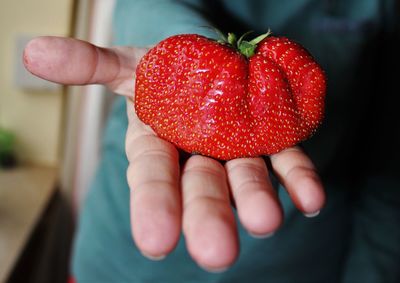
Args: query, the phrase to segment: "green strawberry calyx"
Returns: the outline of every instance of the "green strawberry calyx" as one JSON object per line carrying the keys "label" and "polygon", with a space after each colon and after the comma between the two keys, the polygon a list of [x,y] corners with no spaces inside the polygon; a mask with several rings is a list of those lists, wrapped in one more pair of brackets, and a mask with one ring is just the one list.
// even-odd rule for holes
{"label": "green strawberry calyx", "polygon": [[262,34],[251,40],[245,40],[246,37],[254,31],[250,31],[245,33],[238,39],[234,33],[230,33],[226,36],[220,31],[219,30],[215,30],[218,35],[219,35],[220,39],[217,41],[222,44],[227,44],[238,50],[241,54],[248,58],[252,57],[255,53],[257,46],[260,42],[272,34],[271,30],[269,29],[266,33]]}

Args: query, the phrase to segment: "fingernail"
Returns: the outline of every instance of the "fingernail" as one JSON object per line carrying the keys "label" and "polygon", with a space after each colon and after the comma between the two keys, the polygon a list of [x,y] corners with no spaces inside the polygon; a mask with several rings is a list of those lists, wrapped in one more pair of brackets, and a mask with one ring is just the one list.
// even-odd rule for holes
{"label": "fingernail", "polygon": [[201,268],[210,273],[216,273],[214,274],[222,273],[229,269],[229,267],[215,268],[210,267],[200,266]]}
{"label": "fingernail", "polygon": [[147,254],[142,252],[142,255],[147,258],[154,261],[158,261],[162,260],[167,256],[165,255],[155,256]]}
{"label": "fingernail", "polygon": [[37,59],[44,58],[42,55],[44,55],[44,52],[42,46],[39,44],[38,43],[37,39],[32,39],[27,45],[24,51],[24,56],[23,58],[26,63],[30,63],[35,62],[36,64]]}
{"label": "fingernail", "polygon": [[310,213],[304,213],[304,216],[308,218],[312,218],[315,217],[320,214],[320,210],[318,210],[318,211]]}
{"label": "fingernail", "polygon": [[272,232],[265,234],[255,234],[251,232],[248,233],[254,238],[259,239],[266,239],[272,237],[275,233],[276,232]]}

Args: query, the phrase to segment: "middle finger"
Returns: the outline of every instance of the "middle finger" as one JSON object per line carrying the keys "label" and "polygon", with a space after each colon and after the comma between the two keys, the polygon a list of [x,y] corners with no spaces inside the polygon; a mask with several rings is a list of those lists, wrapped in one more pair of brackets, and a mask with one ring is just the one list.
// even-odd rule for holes
{"label": "middle finger", "polygon": [[218,271],[226,268],[233,263],[237,256],[238,252],[238,239],[235,220],[230,204],[229,191],[224,168],[220,163],[213,159],[201,156],[192,156],[186,163],[183,169],[182,176],[183,207],[184,211],[183,216],[183,231],[185,235],[187,247],[190,254],[197,263],[204,268],[210,271]]}

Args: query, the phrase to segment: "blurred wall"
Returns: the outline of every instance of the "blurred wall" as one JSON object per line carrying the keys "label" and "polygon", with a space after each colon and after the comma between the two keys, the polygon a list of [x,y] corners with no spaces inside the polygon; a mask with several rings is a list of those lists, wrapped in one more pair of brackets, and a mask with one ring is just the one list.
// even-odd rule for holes
{"label": "blurred wall", "polygon": [[14,71],[16,58],[21,58],[20,54],[16,54],[16,42],[19,37],[24,36],[47,35],[58,35],[65,36],[70,34],[73,0],[0,0],[0,7],[0,126],[13,131],[17,137],[18,158],[23,161],[49,165],[57,165],[59,158],[59,151],[61,131],[63,102],[63,89],[59,88],[51,90],[32,91],[17,87],[14,82]]}
{"label": "blurred wall", "polygon": [[[98,163],[100,156],[100,150],[103,130],[108,111],[109,105],[112,103],[113,95],[108,95],[104,86],[98,85],[90,85],[88,86],[71,86],[67,88],[67,94],[65,120],[66,127],[64,143],[61,177],[61,188],[68,194],[72,192],[72,202],[77,211],[85,196]],[[112,17],[114,8],[115,0],[81,0],[76,2],[75,22],[74,25],[73,36],[100,46],[107,47],[111,46],[112,30]]]}

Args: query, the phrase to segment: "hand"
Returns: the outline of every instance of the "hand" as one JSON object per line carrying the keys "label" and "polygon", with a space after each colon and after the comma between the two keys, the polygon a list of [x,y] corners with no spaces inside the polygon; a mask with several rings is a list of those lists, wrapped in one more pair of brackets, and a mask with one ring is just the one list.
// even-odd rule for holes
{"label": "hand", "polygon": [[[127,174],[128,182],[131,189],[131,222],[133,237],[137,246],[145,256],[155,259],[162,258],[173,250],[179,238],[182,226],[188,250],[195,261],[205,269],[217,271],[225,268],[232,264],[236,258],[239,250],[237,228],[231,206],[231,197],[235,203],[241,223],[252,235],[261,236],[272,233],[282,224],[282,210],[276,193],[269,179],[267,166],[262,158],[245,158],[228,161],[224,166],[215,160],[204,156],[191,156],[180,169],[178,151],[172,144],[157,137],[150,127],[142,123],[135,114],[133,103],[135,67],[147,50],[130,47],[99,48],[88,43],[74,39],[53,37],[41,37],[29,42],[24,53],[24,62],[27,69],[37,76],[58,83],[70,85],[103,84],[116,93],[127,97],[129,124],[126,137],[126,152],[129,162]],[[311,161],[299,147],[293,147],[270,157],[272,170],[287,190],[296,207],[305,214],[311,214],[319,211],[324,204],[325,196],[320,180]]]}

